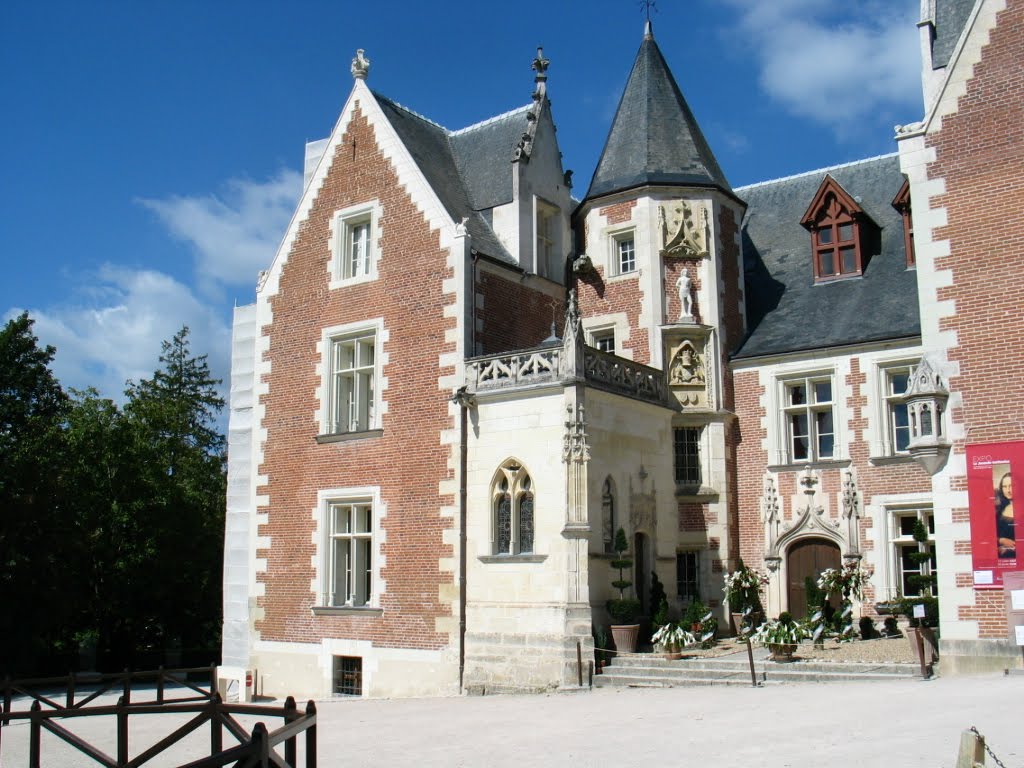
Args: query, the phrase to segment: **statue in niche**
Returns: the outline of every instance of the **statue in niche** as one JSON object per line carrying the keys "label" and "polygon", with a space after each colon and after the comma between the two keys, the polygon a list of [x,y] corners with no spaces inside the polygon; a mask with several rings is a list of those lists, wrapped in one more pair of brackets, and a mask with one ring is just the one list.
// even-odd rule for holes
{"label": "statue in niche", "polygon": [[691,207],[686,201],[678,200],[659,206],[659,217],[661,225],[663,241],[663,255],[678,256],[703,257],[707,255],[706,240],[706,212],[702,206]]}
{"label": "statue in niche", "polygon": [[702,385],[705,381],[702,362],[700,356],[689,341],[685,341],[674,356],[670,370],[670,383],[674,385]]}
{"label": "statue in niche", "polygon": [[678,291],[681,304],[680,321],[688,320],[692,321],[693,317],[692,312],[692,281],[688,273],[688,268],[684,267],[676,282],[676,287]]}

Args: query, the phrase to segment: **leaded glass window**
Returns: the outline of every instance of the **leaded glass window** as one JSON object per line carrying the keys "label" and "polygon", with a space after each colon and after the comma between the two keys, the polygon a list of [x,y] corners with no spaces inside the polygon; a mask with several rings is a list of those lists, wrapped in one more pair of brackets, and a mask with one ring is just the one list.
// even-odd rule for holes
{"label": "leaded glass window", "polygon": [[534,515],[534,493],[530,476],[519,463],[509,460],[501,466],[495,476],[492,495],[493,517],[493,553],[497,555],[509,555],[528,554],[534,551],[535,524]]}

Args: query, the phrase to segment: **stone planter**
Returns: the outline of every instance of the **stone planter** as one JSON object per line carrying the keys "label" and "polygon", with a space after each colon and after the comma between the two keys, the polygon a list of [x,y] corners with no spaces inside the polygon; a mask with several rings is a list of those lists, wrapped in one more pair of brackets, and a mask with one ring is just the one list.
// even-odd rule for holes
{"label": "stone planter", "polygon": [[767,645],[770,651],[772,660],[778,662],[786,663],[794,661],[794,654],[798,646],[791,643],[774,643]]}
{"label": "stone planter", "polygon": [[632,624],[630,625],[611,625],[611,630],[616,652],[625,653],[636,653],[640,624]]}
{"label": "stone planter", "polygon": [[664,647],[664,651],[663,655],[666,660],[676,660],[681,659],[683,655],[679,645],[669,645]]}

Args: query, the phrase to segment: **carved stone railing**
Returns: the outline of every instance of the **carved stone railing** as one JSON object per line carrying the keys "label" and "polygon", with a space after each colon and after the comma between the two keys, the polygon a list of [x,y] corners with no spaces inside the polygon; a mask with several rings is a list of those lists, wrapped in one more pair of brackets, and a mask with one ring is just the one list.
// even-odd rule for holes
{"label": "carved stone railing", "polygon": [[559,370],[563,355],[562,346],[535,349],[476,358],[468,362],[467,375],[470,391],[477,392],[500,390],[556,383],[563,379]]}
{"label": "carved stone railing", "polygon": [[481,393],[561,383],[565,384],[583,380],[589,386],[657,404],[669,404],[669,394],[664,372],[614,355],[581,345],[582,355],[576,349],[553,346],[475,358],[467,362],[468,389],[474,393]]}
{"label": "carved stone railing", "polygon": [[665,374],[661,370],[637,363],[587,346],[584,351],[584,373],[587,384],[608,391],[659,404],[669,404],[669,395]]}

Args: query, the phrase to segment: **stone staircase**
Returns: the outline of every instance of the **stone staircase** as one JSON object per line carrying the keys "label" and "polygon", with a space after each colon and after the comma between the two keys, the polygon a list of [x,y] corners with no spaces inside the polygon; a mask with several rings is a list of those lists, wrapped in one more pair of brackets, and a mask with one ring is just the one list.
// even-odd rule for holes
{"label": "stone staircase", "polygon": [[[660,654],[640,654],[616,657],[601,675],[594,675],[595,687],[670,687],[712,685],[751,686],[751,676],[747,655],[744,651],[712,659],[686,658],[678,660],[667,660]],[[767,651],[759,648],[754,651],[754,664],[757,681],[762,685],[861,681],[908,680],[919,679],[920,669],[916,664],[896,663],[846,663],[797,660],[789,663],[779,663],[769,660]]]}

